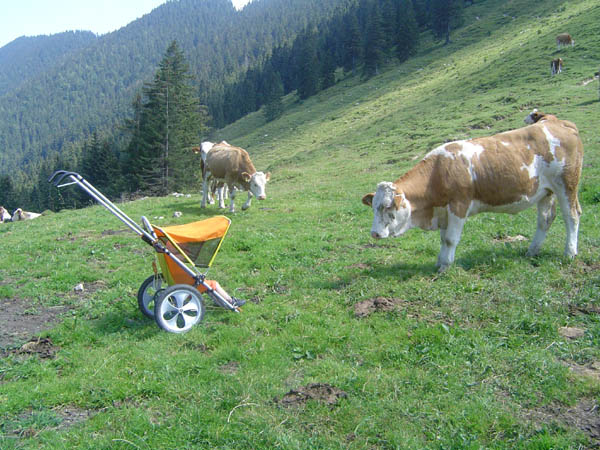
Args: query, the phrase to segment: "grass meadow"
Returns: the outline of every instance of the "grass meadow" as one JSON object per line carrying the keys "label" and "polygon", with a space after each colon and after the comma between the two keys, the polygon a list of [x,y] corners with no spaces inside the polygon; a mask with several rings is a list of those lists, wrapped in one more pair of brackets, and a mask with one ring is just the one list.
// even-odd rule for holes
{"label": "grass meadow", "polygon": [[[0,308],[16,301],[25,304],[19,319],[51,324],[40,336],[50,340],[56,352],[49,358],[17,351],[23,341],[0,354],[0,449],[200,449],[204,448],[367,449],[591,448],[600,445],[600,227],[600,83],[594,75],[600,68],[600,5],[596,0],[484,1],[466,7],[464,26],[452,34],[452,43],[445,46],[424,34],[418,56],[403,64],[391,63],[374,79],[344,78],[334,87],[302,103],[286,98],[286,113],[268,125],[259,111],[214,134],[213,138],[247,148],[259,170],[272,172],[266,199],[247,210],[230,215],[213,206],[200,210],[200,195],[142,199],[118,205],[136,221],[143,215],[160,225],[186,223],[223,213],[232,218],[232,227],[209,274],[234,295],[250,300],[239,315],[209,305],[204,321],[182,336],[164,332],[139,312],[135,295],[141,282],[152,273],[153,251],[101,206],[50,213],[34,221],[0,224]],[[412,229],[401,238],[375,241],[369,235],[373,213],[360,200],[381,181],[394,181],[433,147],[450,140],[487,135],[523,126],[523,118],[535,107],[577,123],[586,150],[579,195],[582,206],[578,257],[572,261],[562,257],[566,232],[559,214],[538,257],[524,256],[535,231],[536,212],[532,209],[515,216],[482,214],[468,220],[453,266],[441,276],[435,269],[440,234]],[[554,38],[560,32],[572,33],[576,46],[557,50]],[[565,61],[562,74],[550,76],[549,60],[559,56]],[[384,306],[360,317],[355,311],[365,302]],[[58,322],[48,320],[53,311],[62,311]],[[72,289],[81,282],[86,289],[79,294]]]}

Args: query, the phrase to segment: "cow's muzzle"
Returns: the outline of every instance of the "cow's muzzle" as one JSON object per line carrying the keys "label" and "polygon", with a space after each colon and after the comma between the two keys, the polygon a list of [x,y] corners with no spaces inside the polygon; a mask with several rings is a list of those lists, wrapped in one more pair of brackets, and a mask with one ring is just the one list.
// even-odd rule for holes
{"label": "cow's muzzle", "polygon": [[266,199],[266,195],[260,195],[262,196],[258,196],[258,200],[264,200]]}

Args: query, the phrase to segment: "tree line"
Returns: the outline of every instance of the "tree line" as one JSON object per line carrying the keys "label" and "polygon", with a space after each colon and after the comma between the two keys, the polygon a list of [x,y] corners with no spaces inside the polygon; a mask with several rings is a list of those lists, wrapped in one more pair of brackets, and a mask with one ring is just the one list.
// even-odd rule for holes
{"label": "tree line", "polygon": [[77,171],[110,198],[115,199],[138,195],[165,195],[171,192],[200,188],[199,158],[191,150],[215,128],[219,128],[261,108],[267,121],[276,119],[283,111],[282,97],[294,93],[300,102],[333,85],[337,77],[353,74],[366,78],[376,75],[384,65],[394,61],[404,61],[416,52],[420,32],[429,28],[439,38],[448,40],[448,30],[460,23],[463,2],[455,0],[358,0],[347,7],[341,7],[327,20],[309,24],[288,44],[274,47],[271,53],[231,81],[210,86],[199,82],[177,41],[172,41],[162,58],[151,81],[145,83],[132,99],[129,116],[115,125],[116,132],[104,135],[95,131],[81,144],[65,144],[61,152],[50,155],[34,163],[34,176],[29,185],[15,185],[12,177],[0,175],[0,204],[11,210],[20,206],[39,211],[85,206],[92,201],[85,194],[74,189],[58,190],[48,184],[47,179],[57,169]]}

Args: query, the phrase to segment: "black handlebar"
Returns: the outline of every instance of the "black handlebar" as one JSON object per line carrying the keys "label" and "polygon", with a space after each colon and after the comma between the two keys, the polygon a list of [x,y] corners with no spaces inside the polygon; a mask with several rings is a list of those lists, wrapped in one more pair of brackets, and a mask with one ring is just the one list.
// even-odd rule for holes
{"label": "black handlebar", "polygon": [[66,176],[73,176],[80,180],[82,179],[81,175],[75,172],[72,172],[63,170],[59,170],[55,172],[54,172],[48,180],[49,183],[53,183],[54,185],[58,187],[58,186]]}

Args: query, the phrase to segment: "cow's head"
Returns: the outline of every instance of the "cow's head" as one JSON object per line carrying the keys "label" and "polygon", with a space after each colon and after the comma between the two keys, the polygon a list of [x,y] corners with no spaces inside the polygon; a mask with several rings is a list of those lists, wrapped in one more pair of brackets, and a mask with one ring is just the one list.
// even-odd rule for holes
{"label": "cow's head", "polygon": [[258,200],[262,200],[266,199],[266,185],[269,180],[271,175],[270,172],[264,173],[259,171],[251,175],[249,173],[245,172],[242,173],[242,177],[250,186],[250,191]]}
{"label": "cow's head", "polygon": [[373,209],[374,216],[371,231],[371,235],[376,239],[399,236],[411,228],[411,207],[409,202],[403,193],[398,193],[394,184],[390,182],[382,182],[378,184],[376,192],[368,194],[363,197],[362,202]]}
{"label": "cow's head", "polygon": [[527,124],[533,124],[537,122],[546,115],[540,112],[539,112],[537,108],[524,118],[524,122]]}
{"label": "cow's head", "polygon": [[20,220],[24,220],[24,216],[23,211],[21,208],[17,208],[14,212],[12,217],[12,221],[15,222]]}

